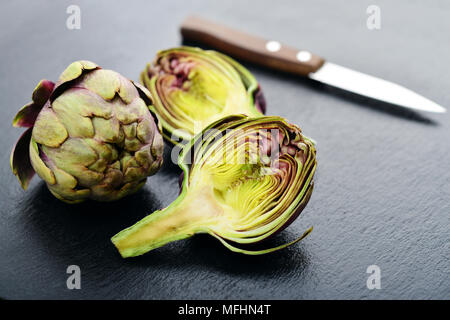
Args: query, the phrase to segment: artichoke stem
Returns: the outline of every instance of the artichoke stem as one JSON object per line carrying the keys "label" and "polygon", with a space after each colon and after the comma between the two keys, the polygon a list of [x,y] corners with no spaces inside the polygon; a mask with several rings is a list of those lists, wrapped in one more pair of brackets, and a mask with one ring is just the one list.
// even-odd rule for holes
{"label": "artichoke stem", "polygon": [[208,232],[208,225],[215,222],[223,211],[214,199],[211,190],[190,190],[185,194],[181,194],[177,200],[168,207],[154,212],[132,226],[116,234],[111,240],[123,258],[141,255],[149,251],[162,246],[170,242],[187,238],[197,233],[204,233]]}

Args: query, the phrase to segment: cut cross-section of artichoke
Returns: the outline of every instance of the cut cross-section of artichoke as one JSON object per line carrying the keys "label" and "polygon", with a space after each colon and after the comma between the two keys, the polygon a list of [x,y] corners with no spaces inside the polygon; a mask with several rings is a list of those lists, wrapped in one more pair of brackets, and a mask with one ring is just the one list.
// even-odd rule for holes
{"label": "cut cross-section of artichoke", "polygon": [[148,65],[146,69],[141,73],[141,81],[149,90],[154,98],[153,110],[161,119],[164,137],[175,144],[183,141],[187,142],[196,134],[213,122],[226,116],[236,114],[244,114],[255,117],[260,116],[265,112],[265,101],[257,81],[250,72],[234,60],[216,51],[184,46],[159,52],[153,63]]}
{"label": "cut cross-section of artichoke", "polygon": [[316,150],[313,142],[302,134],[300,128],[279,117],[267,117],[251,118],[240,115],[225,117],[207,127],[184,147],[179,159],[179,164],[184,172],[182,191],[177,199],[169,206],[150,215],[114,236],[112,241],[123,257],[137,256],[173,241],[189,237],[197,233],[207,233],[218,239],[230,250],[247,254],[263,254],[283,248],[305,237],[312,229],[311,227],[296,240],[274,248],[252,251],[244,246],[266,239],[288,226],[301,212],[309,200],[313,189],[313,178],[316,167]]}

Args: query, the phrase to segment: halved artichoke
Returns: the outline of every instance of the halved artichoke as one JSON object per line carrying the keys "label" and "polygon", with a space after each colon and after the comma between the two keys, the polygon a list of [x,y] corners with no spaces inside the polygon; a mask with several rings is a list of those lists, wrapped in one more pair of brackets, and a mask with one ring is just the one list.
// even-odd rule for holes
{"label": "halved artichoke", "polygon": [[215,51],[184,46],[159,52],[152,64],[148,64],[146,69],[141,73],[141,81],[149,90],[154,98],[153,110],[159,117],[162,123],[164,137],[174,144],[191,140],[194,135],[213,122],[226,116],[236,114],[245,114],[249,116],[261,116],[265,111],[265,101],[257,81],[249,71],[230,57]]}
{"label": "halved artichoke", "polygon": [[288,226],[301,212],[310,198],[313,188],[313,177],[316,167],[316,150],[314,144],[302,134],[300,128],[279,117],[267,117],[251,118],[241,114],[224,118],[210,125],[184,146],[178,162],[184,173],[181,193],[177,199],[166,208],[155,212],[128,228],[115,235],[111,240],[123,257],[137,256],[173,241],[183,239],[198,233],[208,233],[219,240],[232,251],[253,255],[267,253],[283,248],[304,238],[312,229],[311,227],[295,241],[273,248],[262,250],[250,250],[244,246],[266,239]]}
{"label": "halved artichoke", "polygon": [[151,103],[150,93],[143,87],[110,70],[105,70],[90,61],[75,61],[64,70],[56,84],[47,80],[42,80],[34,90],[31,103],[24,106],[18,113],[13,122],[13,126],[29,128],[18,141],[11,154],[11,168],[25,190],[36,172],[46,182],[51,193],[59,199],[69,203],[75,203],[90,199],[101,201],[109,201],[116,200],[136,191],[145,183],[147,176],[154,174],[162,165],[163,141],[157,119],[147,108]]}

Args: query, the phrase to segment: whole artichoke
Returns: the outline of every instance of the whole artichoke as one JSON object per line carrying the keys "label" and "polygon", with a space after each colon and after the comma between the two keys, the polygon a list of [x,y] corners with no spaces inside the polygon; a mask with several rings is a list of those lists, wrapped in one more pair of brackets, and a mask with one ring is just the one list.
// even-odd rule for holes
{"label": "whole artichoke", "polygon": [[309,228],[298,240],[273,248],[253,251],[244,246],[266,239],[285,228],[298,217],[310,198],[313,188],[313,178],[316,167],[316,151],[313,143],[301,133],[301,129],[279,117],[267,117],[251,118],[241,115],[225,117],[207,127],[184,147],[179,159],[179,164],[185,173],[180,195],[171,205],[150,215],[114,236],[111,240],[123,257],[137,256],[173,241],[183,239],[198,233],[208,233],[219,240],[232,251],[248,254],[262,254],[278,250],[304,238],[313,228]]}
{"label": "whole artichoke", "polygon": [[157,121],[148,108],[151,104],[150,94],[146,89],[111,70],[104,70],[92,62],[86,61],[78,61],[72,63],[64,70],[56,84],[47,80],[42,80],[34,90],[31,103],[24,106],[18,113],[13,122],[13,126],[29,128],[18,141],[11,154],[11,168],[25,190],[35,172],[46,182],[51,193],[59,199],[69,203],[75,203],[90,199],[101,201],[109,201],[116,200],[136,191],[145,183],[147,176],[154,174],[162,165],[163,141]]}
{"label": "whole artichoke", "polygon": [[164,137],[174,144],[188,141],[205,127],[215,121],[229,115],[238,114],[244,114],[255,117],[260,116],[265,112],[265,101],[257,81],[249,71],[230,57],[215,51],[210,50],[206,51],[198,48],[184,46],[159,52],[152,64],[148,64],[146,69],[141,73],[141,81],[149,90],[154,98],[153,110],[159,117],[162,123]]}

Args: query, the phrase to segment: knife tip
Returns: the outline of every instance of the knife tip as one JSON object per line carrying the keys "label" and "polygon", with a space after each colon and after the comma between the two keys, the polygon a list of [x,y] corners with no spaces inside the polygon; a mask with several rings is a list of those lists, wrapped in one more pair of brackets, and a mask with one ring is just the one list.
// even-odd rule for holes
{"label": "knife tip", "polygon": [[439,105],[435,104],[432,109],[430,109],[431,112],[440,113],[445,113],[448,111],[445,108]]}
{"label": "knife tip", "polygon": [[418,104],[422,106],[422,107],[418,109],[425,111],[436,113],[445,113],[447,112],[446,108],[445,108],[438,104],[433,101],[423,97],[420,97]]}

